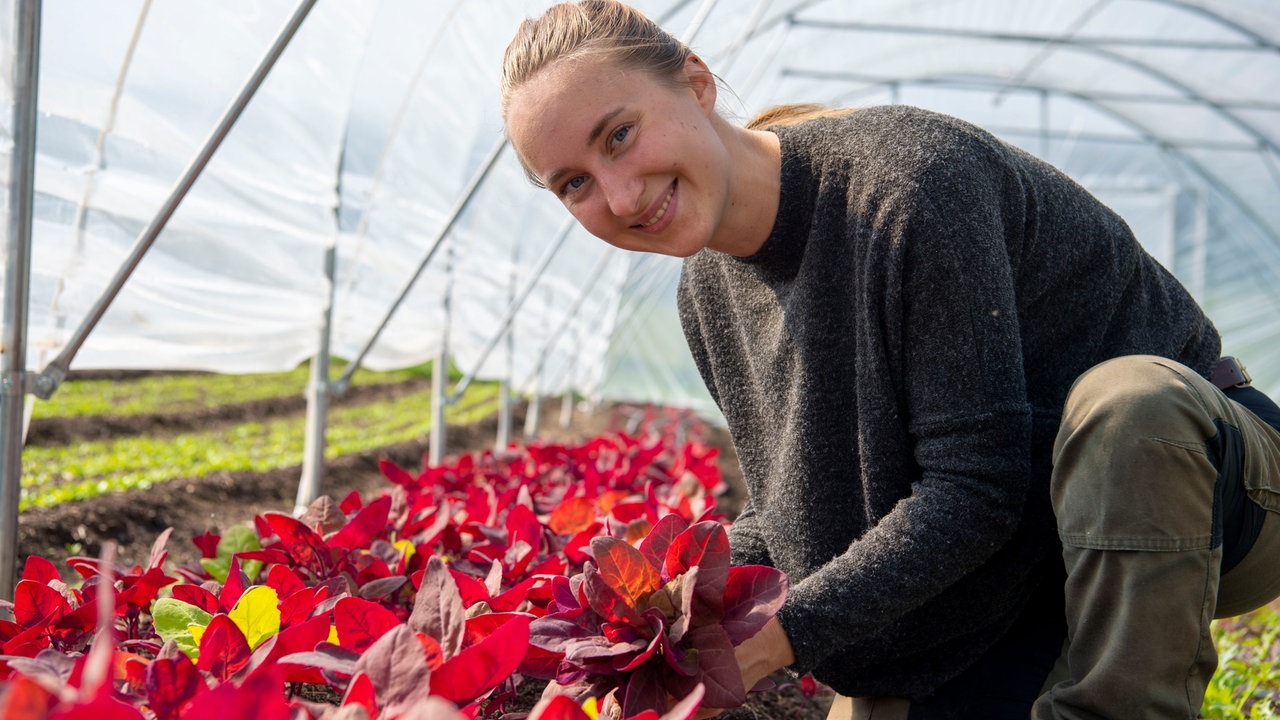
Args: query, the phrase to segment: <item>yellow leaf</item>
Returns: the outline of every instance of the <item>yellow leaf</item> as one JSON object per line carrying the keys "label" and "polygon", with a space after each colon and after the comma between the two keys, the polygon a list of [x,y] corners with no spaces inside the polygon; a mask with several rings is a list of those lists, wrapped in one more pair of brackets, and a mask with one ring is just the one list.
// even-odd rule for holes
{"label": "yellow leaf", "polygon": [[251,649],[256,649],[263,641],[279,632],[281,621],[277,592],[269,586],[253,586],[243,593],[229,614],[230,618],[242,631]]}
{"label": "yellow leaf", "polygon": [[394,543],[394,545],[400,552],[405,561],[411,559],[416,552],[416,548],[410,539],[402,539]]}
{"label": "yellow leaf", "polygon": [[598,705],[596,697],[592,696],[587,698],[582,705],[584,712],[589,716],[590,720],[598,720]]}
{"label": "yellow leaf", "polygon": [[206,630],[206,626],[192,624],[187,626],[193,638],[195,647],[198,648],[204,631]]}

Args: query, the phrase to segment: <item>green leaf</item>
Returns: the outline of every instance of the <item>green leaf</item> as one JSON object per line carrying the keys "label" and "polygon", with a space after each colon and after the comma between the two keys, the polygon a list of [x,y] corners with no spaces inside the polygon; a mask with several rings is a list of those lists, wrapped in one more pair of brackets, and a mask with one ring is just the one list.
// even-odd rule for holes
{"label": "green leaf", "polygon": [[152,615],[156,632],[165,642],[173,640],[184,653],[194,661],[198,658],[198,643],[193,637],[190,626],[207,626],[213,616],[194,605],[172,598],[159,598],[152,604]]}
{"label": "green leaf", "polygon": [[[230,570],[233,554],[240,552],[260,549],[261,545],[256,532],[248,526],[233,526],[224,533],[219,541],[216,558],[201,558],[200,565],[220,583],[226,583]],[[242,562],[242,569],[250,580],[257,577],[263,566],[262,561],[251,560]]]}

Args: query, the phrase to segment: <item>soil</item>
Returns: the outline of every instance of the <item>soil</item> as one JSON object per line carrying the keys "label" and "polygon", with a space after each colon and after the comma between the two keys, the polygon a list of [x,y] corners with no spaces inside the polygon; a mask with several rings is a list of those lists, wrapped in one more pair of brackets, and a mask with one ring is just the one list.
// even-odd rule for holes
{"label": "soil", "polygon": [[[73,556],[98,557],[105,542],[116,543],[116,560],[124,565],[145,564],[157,539],[168,527],[173,529],[165,546],[169,554],[166,566],[172,568],[197,560],[200,554],[191,539],[207,532],[250,523],[255,515],[270,511],[291,512],[296,496],[301,467],[290,467],[264,472],[217,473],[202,477],[176,477],[148,489],[106,494],[92,499],[24,511],[19,518],[19,572],[26,557],[37,554],[54,562],[67,579],[79,579],[64,561]],[[28,435],[28,445],[54,445],[131,434],[163,435],[285,416],[296,417],[301,428],[306,405],[303,398],[281,398],[176,415],[163,415],[45,419],[33,422]],[[420,468],[429,447],[426,437],[325,462],[320,493],[339,500],[354,489],[367,497],[389,487],[377,465],[384,457],[408,469]],[[721,713],[722,720],[754,720],[766,718],[817,720],[825,717],[831,693],[824,689],[809,698],[792,685],[779,690],[754,694],[746,706]],[[569,427],[560,427],[560,401],[547,401],[541,409],[538,438],[578,441],[622,426],[618,408],[605,408],[593,413],[576,411]],[[745,497],[741,474],[726,431],[710,426],[707,440],[720,449],[721,470],[728,489],[720,500],[721,510],[733,518]],[[493,417],[471,425],[451,425],[446,432],[446,456],[492,447],[497,437],[497,418]],[[420,390],[423,379],[385,386],[354,387],[331,402],[331,407],[372,402]],[[512,437],[519,435],[524,425],[525,406],[513,408]]]}

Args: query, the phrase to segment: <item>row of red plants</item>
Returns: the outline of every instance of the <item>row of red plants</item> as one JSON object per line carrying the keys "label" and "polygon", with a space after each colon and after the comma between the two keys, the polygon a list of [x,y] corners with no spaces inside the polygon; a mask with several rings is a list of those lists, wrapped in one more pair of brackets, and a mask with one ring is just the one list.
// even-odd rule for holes
{"label": "row of red plants", "polygon": [[[786,576],[762,566],[730,567],[725,521],[714,504],[723,488],[714,450],[702,441],[699,424],[688,415],[650,410],[639,432],[608,433],[579,444],[533,443],[498,453],[466,454],[416,473],[383,461],[390,489],[372,498],[319,499],[301,517],[266,512],[248,526],[196,537],[201,562],[167,570],[167,532],[155,541],[148,563],[127,568],[105,555],[66,560],[82,580],[68,585],[46,558],[29,557],[0,630],[0,710],[4,719],[211,720],[229,717],[304,720],[527,718],[541,720],[611,717],[686,720],[702,708],[731,708],[746,701],[733,650],[777,612],[787,594]],[[534,707],[521,687],[546,685]]]}

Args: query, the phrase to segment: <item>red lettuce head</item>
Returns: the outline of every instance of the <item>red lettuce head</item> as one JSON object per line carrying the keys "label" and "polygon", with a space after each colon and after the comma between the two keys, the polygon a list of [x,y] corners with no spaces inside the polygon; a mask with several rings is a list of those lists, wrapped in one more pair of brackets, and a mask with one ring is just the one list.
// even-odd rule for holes
{"label": "red lettuce head", "polygon": [[780,609],[789,588],[785,573],[763,566],[730,567],[728,538],[723,525],[712,520],[689,524],[675,513],[662,518],[636,547],[615,537],[595,537],[590,544],[593,561],[586,561],[581,575],[553,580],[553,598],[547,614],[530,625],[531,658],[538,658],[521,669],[527,674],[556,680],[558,691],[576,694],[618,692],[625,718],[647,710],[666,712],[670,697],[686,697],[700,684],[705,687],[704,706],[726,708],[742,705],[746,698],[733,648],[756,633]]}

